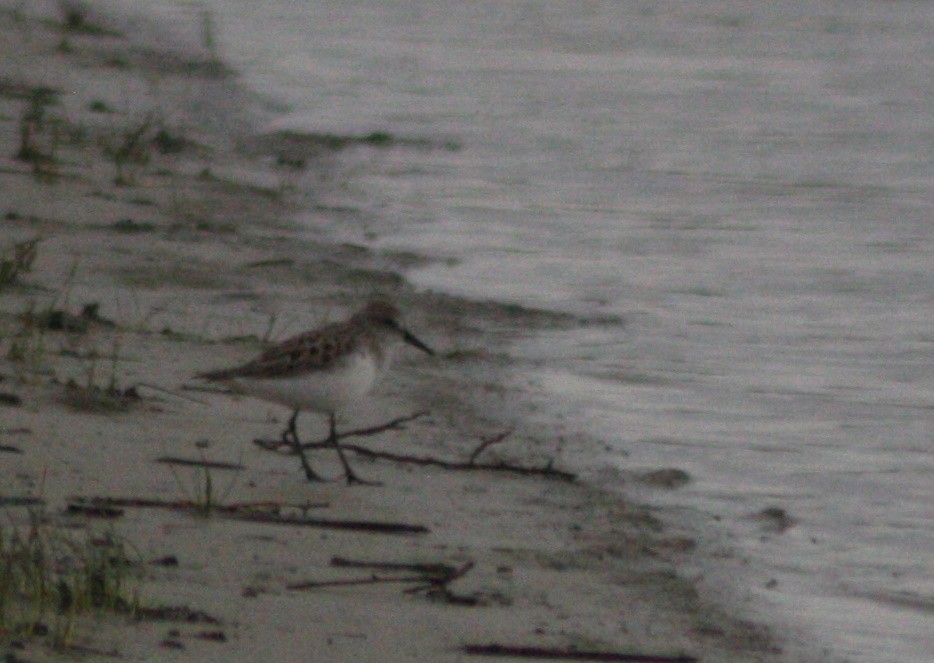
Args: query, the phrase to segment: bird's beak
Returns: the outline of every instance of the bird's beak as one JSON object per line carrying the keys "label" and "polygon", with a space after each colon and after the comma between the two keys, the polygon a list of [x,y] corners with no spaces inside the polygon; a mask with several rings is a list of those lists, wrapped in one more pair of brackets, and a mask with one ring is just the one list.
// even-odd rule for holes
{"label": "bird's beak", "polygon": [[434,356],[435,352],[426,345],[407,330],[403,330],[403,341],[428,354]]}

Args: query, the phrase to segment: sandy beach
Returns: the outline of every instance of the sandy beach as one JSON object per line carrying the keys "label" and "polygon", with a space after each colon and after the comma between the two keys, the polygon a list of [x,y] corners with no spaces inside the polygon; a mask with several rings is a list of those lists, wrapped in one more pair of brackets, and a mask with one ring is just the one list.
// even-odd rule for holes
{"label": "sandy beach", "polygon": [[[231,72],[205,52],[162,52],[140,47],[115,28],[38,21],[8,12],[0,16],[0,225],[0,256],[9,267],[0,289],[0,435],[5,534],[37,527],[55,537],[125,542],[133,591],[133,605],[82,613],[67,636],[53,638],[57,616],[45,615],[50,635],[9,632],[2,642],[9,660],[246,661],[430,661],[511,660],[507,650],[533,661],[563,652],[566,660],[698,661],[806,661],[785,638],[712,601],[680,568],[695,551],[692,535],[666,522],[662,514],[590,487],[575,458],[593,456],[597,443],[540,418],[521,394],[522,361],[509,356],[511,338],[604,321],[453,298],[410,288],[403,272],[422,257],[329,243],[293,220],[300,210],[288,187],[288,168],[326,169],[329,149],[392,149],[360,139],[329,145],[258,134],[262,114]],[[348,314],[376,292],[392,296],[405,312],[407,325],[439,352],[437,358],[405,353],[368,402],[341,417],[341,429],[359,429],[418,414],[390,430],[346,441],[405,459],[350,454],[357,472],[382,486],[345,486],[330,450],[312,450],[311,459],[333,482],[308,483],[295,457],[252,443],[277,437],[290,413],[273,405],[227,395],[194,381],[194,373],[250,358],[267,343]],[[298,426],[307,442],[325,436],[324,418],[305,413]],[[474,463],[525,469],[446,468],[425,458],[463,465],[486,443]]]}

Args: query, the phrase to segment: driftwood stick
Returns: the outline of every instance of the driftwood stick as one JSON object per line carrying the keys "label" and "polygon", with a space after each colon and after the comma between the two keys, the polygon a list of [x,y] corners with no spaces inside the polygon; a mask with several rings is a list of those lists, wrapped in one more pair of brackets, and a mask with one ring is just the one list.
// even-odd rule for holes
{"label": "driftwood stick", "polygon": [[[352,560],[340,557],[333,557],[330,562],[332,566],[344,568],[351,568],[370,569],[388,571],[404,571],[420,573],[425,575],[446,577],[451,576],[458,570],[454,567],[446,564],[436,563],[413,563],[379,562],[362,561]],[[424,581],[424,576],[419,580]]]}
{"label": "driftwood stick", "polygon": [[210,461],[202,459],[192,459],[170,456],[164,456],[156,459],[155,462],[172,465],[199,467],[211,469],[240,470],[246,469],[242,464],[217,461]]}
{"label": "driftwood stick", "polygon": [[220,620],[202,611],[193,609],[184,605],[174,606],[147,606],[143,605],[135,607],[134,612],[137,621],[164,621],[191,624],[221,624]]}
{"label": "driftwood stick", "polygon": [[373,459],[383,459],[395,462],[438,467],[449,470],[498,471],[513,473],[523,475],[539,475],[569,481],[576,481],[576,475],[566,471],[555,469],[550,463],[542,467],[527,467],[504,462],[486,463],[448,461],[431,457],[423,457],[379,451],[375,451],[359,445],[350,444],[341,446],[359,455]]}
{"label": "driftwood stick", "polygon": [[311,509],[328,508],[332,505],[328,502],[285,503],[269,501],[260,501],[258,502],[239,502],[226,504],[219,508],[223,510],[236,512],[261,510],[277,512],[283,509],[296,509],[304,512]]}
{"label": "driftwood stick", "polygon": [[368,578],[356,579],[342,579],[327,581],[309,581],[287,585],[285,589],[294,590],[307,590],[328,587],[353,586],[390,583],[401,583],[422,582],[425,578],[421,576],[394,576],[388,577],[374,575]]}
{"label": "driftwood stick", "polygon": [[[487,463],[476,463],[477,457],[488,448],[503,441],[511,435],[513,431],[509,430],[483,439],[465,462],[451,461],[430,457],[422,457],[375,450],[356,444],[341,444],[341,448],[371,459],[381,459],[399,463],[438,467],[449,470],[493,471],[506,472],[529,476],[536,475],[568,481],[575,481],[577,476],[573,473],[554,468],[551,462],[542,467],[527,467],[502,461]],[[428,411],[420,411],[376,426],[348,431],[340,434],[339,438],[367,436],[394,429],[402,429],[404,424],[420,417],[427,415]],[[265,440],[257,439],[253,442],[262,449],[279,452],[289,455],[297,453],[293,444],[280,440]],[[303,449],[329,448],[333,443],[327,440],[302,444]]]}
{"label": "driftwood stick", "polygon": [[194,502],[188,501],[167,501],[155,499],[137,498],[103,497],[94,497],[90,498],[79,496],[73,496],[68,498],[69,504],[90,505],[105,507],[155,508],[163,508],[173,510],[186,510],[197,506]]}
{"label": "driftwood stick", "polygon": [[[284,516],[266,511],[256,511],[257,504],[239,504],[230,506],[216,505],[209,509],[230,519],[269,524],[323,528],[383,534],[422,534],[430,531],[427,527],[415,524],[377,521],[348,520],[344,519],[299,518]],[[79,510],[87,511],[92,508],[100,510],[107,508],[124,507],[149,508],[164,508],[183,511],[195,510],[204,511],[204,506],[190,501],[167,501],[131,498],[88,498],[74,497],[68,500]],[[302,508],[311,505],[283,505]]]}
{"label": "driftwood stick", "polygon": [[[193,509],[204,510],[204,505],[189,501],[167,501],[155,499],[108,497],[95,497],[89,498],[76,496],[68,497],[69,508],[73,505],[77,505],[79,509],[83,507],[142,508],[162,508],[172,510],[188,510]],[[298,509],[304,511],[314,508],[326,508],[331,505],[326,502],[312,502],[297,504],[270,502],[246,502],[211,506],[211,510],[221,513],[233,513],[260,509],[277,511],[286,508]]]}
{"label": "driftwood stick", "polygon": [[474,566],[474,562],[468,562],[458,567],[438,563],[434,564],[360,561],[337,557],[331,559],[331,566],[346,568],[371,569],[390,571],[414,572],[418,575],[400,575],[387,576],[374,574],[366,578],[359,578],[301,582],[286,586],[291,590],[305,590],[329,587],[354,586],[390,583],[417,583],[415,587],[405,590],[406,595],[424,592],[430,596],[441,597],[453,603],[463,603],[476,604],[475,599],[456,596],[448,590],[447,585],[466,574]]}
{"label": "driftwood stick", "polygon": [[578,661],[604,661],[630,663],[697,663],[697,657],[683,655],[677,656],[656,655],[633,653],[586,651],[567,648],[553,648],[526,646],[515,646],[495,644],[481,645],[468,645],[460,647],[465,653],[478,656]]}
{"label": "driftwood stick", "polygon": [[282,517],[274,514],[242,512],[228,514],[229,518],[251,522],[296,526],[345,530],[385,534],[424,534],[430,531],[427,527],[415,524],[374,521],[364,521],[339,519],[299,518]]}

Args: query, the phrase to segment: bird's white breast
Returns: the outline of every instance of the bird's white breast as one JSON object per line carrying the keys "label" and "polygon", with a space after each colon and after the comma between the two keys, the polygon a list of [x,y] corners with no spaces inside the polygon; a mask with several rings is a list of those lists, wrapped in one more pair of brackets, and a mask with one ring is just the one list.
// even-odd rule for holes
{"label": "bird's white breast", "polygon": [[370,391],[378,376],[378,366],[369,352],[354,352],[343,361],[326,369],[282,377],[257,379],[241,378],[235,380],[236,388],[249,395],[299,410],[321,412],[335,412],[351,407]]}

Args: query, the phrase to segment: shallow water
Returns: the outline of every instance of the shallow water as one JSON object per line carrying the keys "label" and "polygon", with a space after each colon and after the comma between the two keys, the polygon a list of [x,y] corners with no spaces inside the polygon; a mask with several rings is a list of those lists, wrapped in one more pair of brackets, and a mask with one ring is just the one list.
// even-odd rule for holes
{"label": "shallow water", "polygon": [[[932,89],[934,10],[929,2],[634,3],[610,1],[491,2],[215,0],[211,6],[221,50],[254,89],[293,108],[274,126],[318,133],[384,132],[424,142],[387,149],[360,148],[340,154],[331,180],[305,184],[320,208],[357,210],[328,229],[334,236],[379,248],[415,250],[443,259],[408,274],[419,287],[624,320],[619,324],[533,339],[515,350],[548,366],[526,377],[533,397],[615,448],[598,462],[630,469],[680,466],[695,479],[684,489],[648,498],[718,518],[736,552],[732,561],[710,562],[711,577],[740,574],[751,604],[775,623],[790,625],[849,661],[934,661],[934,307],[932,254],[934,214],[934,95]],[[172,16],[197,39],[199,6],[165,0],[145,9]],[[792,525],[781,532],[754,515],[771,506],[786,510]]]}

